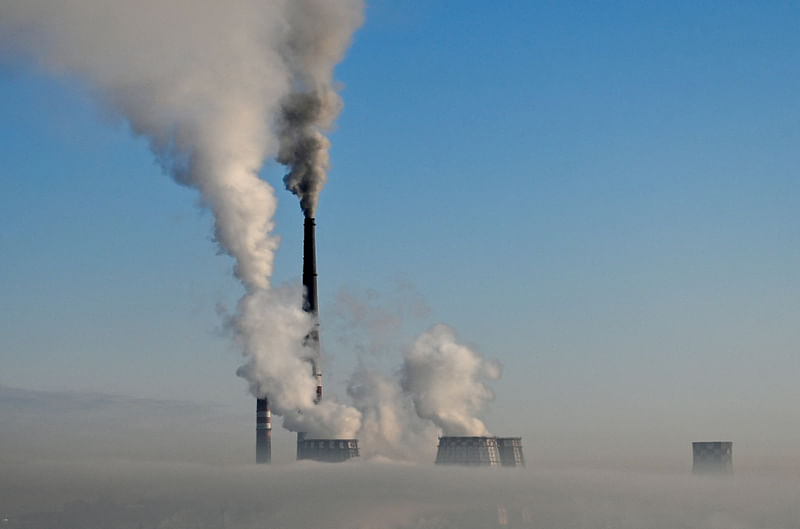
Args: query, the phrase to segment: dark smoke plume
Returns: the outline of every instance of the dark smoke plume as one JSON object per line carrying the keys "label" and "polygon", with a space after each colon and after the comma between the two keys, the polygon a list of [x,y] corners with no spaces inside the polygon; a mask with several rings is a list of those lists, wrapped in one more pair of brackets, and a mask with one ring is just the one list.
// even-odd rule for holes
{"label": "dark smoke plume", "polygon": [[362,22],[362,5],[360,1],[303,0],[287,3],[287,20],[293,29],[282,55],[291,74],[292,93],[283,98],[278,122],[279,150],[276,160],[290,168],[283,181],[287,189],[298,196],[305,217],[314,217],[321,190],[327,179],[330,143],[324,132],[329,130],[342,108],[342,103],[333,82],[333,68],[342,58],[355,30]]}
{"label": "dark smoke plume", "polygon": [[[327,179],[330,141],[318,128],[320,123],[331,119],[331,114],[336,115],[341,107],[340,98],[334,93],[322,94],[318,92],[292,94],[284,100],[279,128],[280,132],[280,146],[277,161],[289,167],[289,171],[284,178],[285,187],[299,198],[301,207],[306,217],[314,217],[320,193]],[[327,97],[330,101],[326,104],[322,97]]]}

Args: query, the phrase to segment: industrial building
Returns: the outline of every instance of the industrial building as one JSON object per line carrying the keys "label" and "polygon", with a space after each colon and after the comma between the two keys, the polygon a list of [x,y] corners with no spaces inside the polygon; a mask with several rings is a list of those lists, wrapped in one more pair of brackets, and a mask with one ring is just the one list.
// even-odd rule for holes
{"label": "industrial building", "polygon": [[438,448],[435,463],[439,465],[452,465],[498,467],[525,467],[525,461],[522,449],[521,437],[508,437],[498,438],[494,436],[444,436],[439,438]]}
{"label": "industrial building", "polygon": [[457,465],[497,467],[500,461],[500,457],[496,438],[492,436],[446,436],[440,438],[435,462],[439,465]]}
{"label": "industrial building", "polygon": [[696,474],[714,474],[721,475],[733,473],[732,452],[732,447],[733,443],[730,441],[705,441],[703,442],[692,442],[693,460],[692,472]]}
{"label": "industrial building", "polygon": [[[305,290],[302,309],[313,316],[314,326],[304,340],[304,344],[309,353],[307,361],[316,383],[314,402],[319,403],[322,398],[322,375],[320,367],[320,345],[318,311],[317,279],[315,237],[315,218],[306,217],[304,221],[303,262],[302,282]],[[345,461],[359,456],[358,439],[308,439],[306,432],[297,432],[297,460],[311,460],[333,462]],[[268,397],[257,398],[256,437],[256,463],[269,463],[271,459],[271,414]]]}
{"label": "industrial building", "polygon": [[497,445],[500,458],[500,462],[503,467],[525,467],[525,461],[522,449],[521,437],[505,437],[503,438],[497,438]]}
{"label": "industrial building", "polygon": [[[303,310],[313,315],[315,324],[313,328],[305,339],[305,345],[311,351],[308,360],[312,373],[316,381],[315,403],[320,403],[323,394],[322,383],[318,308],[315,232],[315,218],[306,217],[304,221],[303,264],[302,281],[305,291]],[[297,460],[311,460],[329,462],[341,462],[359,456],[358,439],[306,439],[306,433],[298,432],[297,437]]]}
{"label": "industrial building", "polygon": [[342,462],[359,456],[358,439],[307,439],[303,436],[299,434],[297,444],[297,460],[311,460],[325,462]]}

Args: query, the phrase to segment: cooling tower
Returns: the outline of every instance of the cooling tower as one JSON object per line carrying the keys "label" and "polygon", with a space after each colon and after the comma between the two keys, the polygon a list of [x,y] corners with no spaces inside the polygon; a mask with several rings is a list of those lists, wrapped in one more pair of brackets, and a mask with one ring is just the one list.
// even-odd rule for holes
{"label": "cooling tower", "polygon": [[271,415],[268,398],[264,397],[257,399],[256,447],[256,463],[271,463]]}
{"label": "cooling tower", "polygon": [[733,443],[730,441],[705,441],[705,442],[692,442],[693,458],[693,473],[698,474],[731,474],[733,471],[732,458],[732,447]]}
{"label": "cooling tower", "polygon": [[297,448],[297,460],[311,460],[325,462],[342,462],[359,456],[358,439],[308,439],[303,435],[298,435]]}
{"label": "cooling tower", "polygon": [[497,439],[492,436],[447,436],[440,437],[435,464],[441,465],[458,465],[498,467],[500,460]]}
{"label": "cooling tower", "polygon": [[503,467],[525,467],[525,461],[522,449],[521,437],[504,437],[496,439],[500,458],[500,462]]}

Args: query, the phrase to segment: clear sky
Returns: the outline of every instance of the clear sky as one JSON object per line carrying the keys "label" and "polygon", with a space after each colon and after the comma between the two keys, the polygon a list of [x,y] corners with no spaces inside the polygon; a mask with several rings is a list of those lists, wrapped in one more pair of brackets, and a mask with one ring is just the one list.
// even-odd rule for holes
{"label": "clear sky", "polygon": [[[754,465],[767,456],[791,455],[800,442],[800,277],[800,155],[800,6],[793,2],[499,2],[373,2],[347,56],[337,69],[345,105],[332,138],[332,169],[317,212],[320,301],[330,391],[339,393],[367,338],[359,332],[381,327],[374,320],[347,327],[347,296],[408,315],[378,362],[391,368],[400,361],[395,347],[438,321],[451,325],[460,337],[505,366],[487,422],[494,431],[525,435],[538,450],[580,449],[583,442],[631,448],[662,438],[680,456],[694,438],[732,438]],[[0,70],[0,384],[25,388],[100,391],[136,396],[217,402],[251,411],[244,382],[233,374],[241,359],[220,330],[217,305],[231,307],[242,291],[231,275],[232,259],[215,254],[209,214],[198,209],[196,192],[174,184],[123,121],[94,104],[83,86],[12,64]],[[279,190],[278,231],[283,239],[274,275],[279,282],[300,279],[302,216],[295,198],[281,188],[282,169],[271,161],[262,174]],[[404,310],[423,301],[429,311]]]}

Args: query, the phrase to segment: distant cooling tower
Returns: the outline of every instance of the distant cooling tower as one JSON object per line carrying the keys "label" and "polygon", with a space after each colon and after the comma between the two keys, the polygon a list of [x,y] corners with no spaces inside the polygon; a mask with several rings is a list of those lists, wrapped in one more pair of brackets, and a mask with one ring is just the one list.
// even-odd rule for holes
{"label": "distant cooling tower", "polygon": [[439,438],[439,442],[436,460],[436,465],[458,465],[498,467],[500,460],[497,439],[492,436],[446,436]]}
{"label": "distant cooling tower", "polygon": [[342,462],[359,456],[358,439],[306,439],[304,434],[299,433],[297,443],[297,460],[311,460],[325,462]]}
{"label": "distant cooling tower", "polygon": [[730,474],[733,472],[732,457],[732,447],[733,443],[729,441],[714,441],[710,442],[692,442],[693,456],[693,473],[698,474]]}
{"label": "distant cooling tower", "polygon": [[504,467],[525,467],[525,461],[522,449],[521,437],[505,437],[496,439],[500,458],[501,465]]}

